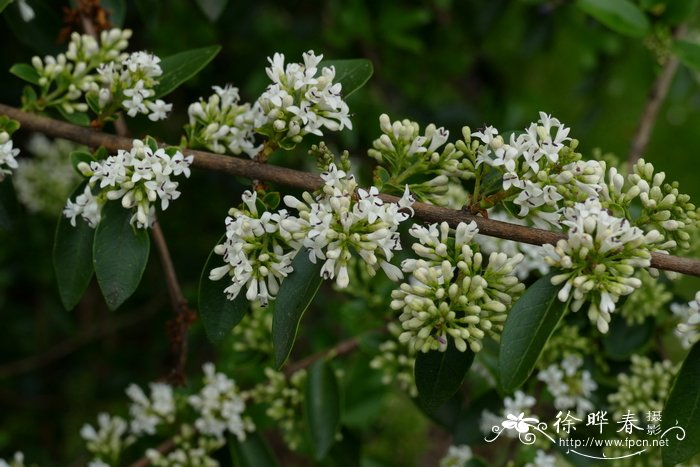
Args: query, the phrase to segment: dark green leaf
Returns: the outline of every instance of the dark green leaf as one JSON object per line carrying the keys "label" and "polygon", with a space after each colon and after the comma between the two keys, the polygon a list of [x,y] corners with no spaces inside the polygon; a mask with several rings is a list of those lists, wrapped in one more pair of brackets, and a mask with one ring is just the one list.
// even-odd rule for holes
{"label": "dark green leaf", "polygon": [[640,324],[628,325],[624,317],[617,314],[613,314],[609,332],[603,336],[603,344],[606,354],[611,358],[615,360],[627,360],[633,353],[638,353],[643,346],[650,341],[655,330],[655,319],[649,318]]}
{"label": "dark green leaf", "polygon": [[418,392],[418,399],[423,408],[428,411],[433,411],[449,400],[460,388],[464,378],[474,359],[474,353],[468,349],[461,353],[456,347],[453,340],[449,339],[448,345],[445,351],[434,350],[427,352],[418,352],[415,364],[415,379]]}
{"label": "dark green leaf", "polygon": [[686,20],[693,18],[697,13],[698,6],[700,5],[700,1],[696,0],[685,0],[683,1],[668,1],[664,3],[665,9],[660,19],[665,23],[673,26],[677,25]]}
{"label": "dark green leaf", "polygon": [[[72,226],[68,218],[61,214],[56,229],[53,250],[53,263],[62,304],[68,310],[74,308],[80,300],[89,284],[93,274],[93,240],[96,232],[80,217],[76,218],[76,227]],[[83,183],[71,194],[71,200],[84,191],[85,184]]]}
{"label": "dark green leaf", "polygon": [[211,61],[221,50],[221,46],[215,45],[186,51],[164,58],[160,64],[163,72],[158,85],[155,90],[157,98],[163,97],[173,91],[183,83],[193,77]]}
{"label": "dark green leaf", "polygon": [[669,440],[669,445],[661,450],[664,465],[674,465],[689,460],[696,454],[700,452],[700,383],[700,343],[696,343],[684,361],[672,388],[662,414],[662,433],[677,425],[685,431],[685,436],[683,440],[676,439],[682,430],[672,428],[664,438]]}
{"label": "dark green leaf", "polygon": [[366,59],[348,59],[346,60],[327,60],[323,61],[319,64],[319,68],[334,66],[336,71],[334,82],[338,82],[342,84],[342,94],[346,98],[366,83],[373,74],[373,67],[372,62]]}
{"label": "dark green leaf", "polygon": [[12,0],[0,0],[0,13],[2,13],[8,5],[9,5],[14,1]]}
{"label": "dark green leaf", "polygon": [[485,437],[480,428],[480,422],[484,410],[488,410],[493,413],[498,413],[501,409],[503,405],[503,397],[494,389],[492,389],[475,399],[470,399],[468,407],[462,410],[459,415],[459,419],[453,432],[454,444],[459,445],[463,444],[474,445],[481,443]]}
{"label": "dark green leaf", "polygon": [[299,251],[292,263],[293,271],[282,283],[276,299],[273,316],[272,333],[275,361],[275,365],[278,369],[285,363],[292,349],[296,336],[299,324],[304,313],[316,294],[322,281],[320,274],[322,262],[317,260],[316,264],[310,262],[308,254],[304,251]]}
{"label": "dark green leaf", "polygon": [[121,203],[117,200],[108,202],[103,206],[101,220],[96,229],[93,250],[93,256],[94,266],[98,282],[110,310],[114,310],[133,294],[139,284],[149,257],[150,243],[148,232],[144,229],[135,229],[130,223],[132,212],[122,207]]}
{"label": "dark green leaf", "polygon": [[683,64],[693,69],[700,71],[700,44],[693,42],[678,40],[673,43],[672,50]]}
{"label": "dark green leaf", "polygon": [[649,30],[650,24],[646,16],[640,8],[628,0],[578,0],[577,4],[579,8],[596,19],[601,23],[618,33],[634,37],[643,37]]}
{"label": "dark green leaf", "polygon": [[333,370],[325,360],[319,359],[309,367],[305,398],[305,405],[311,440],[316,459],[320,460],[324,458],[334,443],[339,423],[341,402],[338,384]]}
{"label": "dark green leaf", "polygon": [[23,80],[35,85],[39,85],[39,75],[35,68],[29,64],[23,63],[19,63],[13,65],[10,69],[10,73],[11,73]]}
{"label": "dark green leaf", "polygon": [[57,107],[57,109],[63,118],[67,121],[73,124],[81,126],[89,126],[91,121],[91,120],[87,113],[81,112],[77,112],[69,113],[65,111],[62,107]]}
{"label": "dark green leaf", "polygon": [[81,175],[83,174],[78,168],[78,164],[82,162],[86,162],[88,164],[96,160],[91,153],[85,150],[78,150],[71,152],[70,157],[71,163],[74,169]]}
{"label": "dark green leaf", "polygon": [[196,0],[197,4],[210,22],[216,22],[224,11],[227,4],[229,0]]}
{"label": "dark green leaf", "polygon": [[232,461],[234,466],[239,467],[272,467],[278,465],[272,451],[260,434],[256,431],[251,433],[246,433],[246,440],[240,441],[234,436],[229,436],[229,447]]}
{"label": "dark green leaf", "polygon": [[519,387],[525,382],[532,372],[544,346],[558,324],[566,309],[566,305],[556,297],[560,286],[551,285],[551,277],[557,273],[553,272],[541,278],[528,288],[521,298],[516,302],[508,315],[500,341],[499,362],[499,372],[501,385],[505,391],[509,392]]}
{"label": "dark green leaf", "polygon": [[426,415],[429,418],[436,423],[445,428],[448,432],[452,432],[458,422],[463,403],[463,397],[458,391],[452,396],[446,402],[431,410],[426,409],[426,407],[422,406],[420,400],[416,400],[418,406]]}
{"label": "dark green leaf", "polygon": [[[241,291],[234,300],[229,300],[224,290],[232,283],[228,275],[217,281],[209,280],[209,274],[212,269],[223,266],[223,258],[212,250],[201,274],[199,288],[199,315],[209,340],[214,343],[219,343],[229,336],[232,329],[242,320],[249,308],[249,303],[245,296],[245,290]],[[218,243],[222,243],[226,237],[222,237]]]}
{"label": "dark green leaf", "polygon": [[85,96],[86,103],[87,103],[89,108],[96,114],[100,114],[101,111],[98,94],[95,92],[88,92]]}

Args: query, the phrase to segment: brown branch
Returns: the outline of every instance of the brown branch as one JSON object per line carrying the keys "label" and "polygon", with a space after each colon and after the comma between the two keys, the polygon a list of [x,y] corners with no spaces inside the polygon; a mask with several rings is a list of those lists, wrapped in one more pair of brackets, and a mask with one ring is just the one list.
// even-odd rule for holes
{"label": "brown branch", "polygon": [[[243,159],[200,151],[187,150],[188,154],[194,154],[193,166],[254,179],[258,179],[306,190],[313,190],[319,187],[322,181],[318,175],[269,164],[263,164],[247,159]],[[553,244],[565,236],[559,233],[502,222],[473,215],[469,213],[424,203],[416,202],[413,206],[416,218],[429,222],[447,222],[454,227],[459,223],[473,221],[477,224],[480,234],[536,245]],[[60,121],[28,113],[0,103],[0,115],[5,115],[20,122],[23,128],[74,141],[91,146],[102,146],[111,151],[130,148],[133,144],[130,139],[95,131]],[[656,253],[652,253],[651,267],[700,277],[700,260]],[[386,201],[396,201],[398,197],[382,194],[381,198]]]}
{"label": "brown branch", "polygon": [[333,347],[313,354],[299,361],[289,365],[285,368],[284,373],[288,377],[300,370],[308,367],[318,360],[326,357],[331,358],[338,356],[343,356],[352,352],[359,347],[359,343],[358,338],[355,337],[342,341]]}
{"label": "brown branch", "polygon": [[[659,110],[666,97],[674,77],[679,64],[679,60],[675,55],[671,54],[666,60],[661,72],[654,82],[647,97],[646,103],[631,144],[628,156],[628,164],[631,168],[645,152],[653,130]],[[681,38],[684,34],[686,29],[685,25],[680,25],[675,30],[673,36],[674,40]]]}

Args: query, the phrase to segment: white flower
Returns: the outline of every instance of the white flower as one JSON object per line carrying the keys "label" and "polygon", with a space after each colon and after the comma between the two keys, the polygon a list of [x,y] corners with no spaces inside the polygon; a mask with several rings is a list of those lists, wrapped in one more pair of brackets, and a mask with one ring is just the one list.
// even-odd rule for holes
{"label": "white flower", "polygon": [[548,454],[542,450],[538,449],[535,457],[532,462],[527,463],[524,467],[556,467],[556,456]]}
{"label": "white flower", "polygon": [[9,462],[3,459],[0,459],[0,467],[25,467],[24,458],[24,454],[21,452],[15,452],[14,456]]}
{"label": "white flower", "polygon": [[98,415],[98,424],[97,429],[89,424],[84,424],[80,431],[80,435],[86,442],[86,446],[89,451],[95,455],[100,457],[115,458],[127,447],[134,442],[134,438],[128,435],[128,425],[125,420],[117,416],[111,416],[105,412]]}
{"label": "white flower", "polygon": [[147,102],[146,105],[151,112],[148,117],[152,121],[156,121],[168,118],[166,114],[172,110],[172,104],[166,103],[162,99],[158,99],[154,102]]}
{"label": "white flower", "polygon": [[559,410],[573,410],[580,418],[594,408],[590,399],[593,392],[597,389],[597,385],[591,376],[590,371],[582,369],[583,359],[577,355],[567,355],[559,365],[553,364],[538,373],[538,379],[546,383],[548,391],[554,396],[554,407]]}
{"label": "white flower", "polygon": [[172,423],[175,418],[175,404],[173,394],[172,387],[166,384],[158,383],[150,383],[151,396],[150,400],[145,394],[141,388],[134,384],[128,387],[126,392],[132,402],[129,411],[132,418],[130,425],[131,430],[135,435],[148,434],[155,434],[157,426],[162,423]]}
{"label": "white flower", "polygon": [[457,446],[453,445],[450,446],[446,455],[440,461],[439,467],[464,467],[466,463],[474,457],[471,448],[466,445],[461,445]]}
{"label": "white flower", "polygon": [[676,335],[679,337],[684,348],[691,348],[696,342],[700,340],[700,292],[697,292],[694,299],[686,305],[674,304],[671,305],[671,310],[680,321],[675,330]]}
{"label": "white flower", "polygon": [[19,166],[16,158],[20,151],[18,148],[13,148],[13,143],[8,133],[3,131],[4,132],[0,132],[0,182],[6,174],[11,174],[12,170],[10,169],[15,169]]}

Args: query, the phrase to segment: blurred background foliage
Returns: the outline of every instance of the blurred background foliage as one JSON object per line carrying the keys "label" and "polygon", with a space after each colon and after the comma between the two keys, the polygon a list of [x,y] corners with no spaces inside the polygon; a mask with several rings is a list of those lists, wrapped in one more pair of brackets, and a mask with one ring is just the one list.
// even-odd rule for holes
{"label": "blurred background foliage", "polygon": [[[476,129],[490,123],[504,131],[522,128],[544,110],[570,125],[584,155],[591,157],[598,148],[625,159],[648,93],[669,51],[670,28],[682,20],[688,23],[690,39],[700,39],[700,19],[695,1],[640,0],[652,26],[644,38],[620,35],[584,13],[574,2],[563,0],[446,0],[387,2],[360,0],[226,2],[209,0],[113,0],[101,2],[113,11],[113,23],[135,30],[129,50],[145,49],[163,56],[200,46],[220,44],[223,50],[211,65],[168,97],[175,104],[171,119],[155,124],[145,119],[128,120],[134,136],[152,134],[167,142],[179,142],[188,104],[210,93],[211,85],[238,85],[244,100],[252,101],[266,86],[266,57],[280,51],[293,61],[310,48],[330,59],[368,57],[376,70],[368,85],[349,98],[354,130],[336,135],[329,142],[361,159],[378,133],[378,115],[384,111],[394,118],[412,118],[423,125],[433,122],[457,134],[464,124]],[[11,221],[0,227],[0,420],[0,458],[22,449],[30,461],[45,465],[80,465],[86,460],[78,430],[101,410],[124,411],[124,388],[131,382],[142,384],[167,375],[171,364],[164,324],[172,315],[157,255],[153,253],[140,290],[118,311],[109,313],[95,283],[75,311],[65,312],[59,302],[50,256],[57,214],[31,214],[17,202],[11,183],[0,184],[0,192]],[[344,424],[352,431],[345,439],[361,436],[363,465],[411,465],[431,462],[428,424],[409,399],[382,386],[360,352],[346,369]],[[249,182],[198,170],[182,186],[183,197],[160,217],[186,296],[195,304],[199,277],[207,255],[223,231],[223,219]],[[661,111],[645,156],[699,202],[697,141],[700,125],[700,72],[680,66]],[[12,64],[59,50],[63,10],[70,2],[29,0],[38,18],[25,24],[13,4],[3,13],[0,102],[19,107],[22,83],[7,72]],[[292,360],[382,324],[384,300],[367,303],[362,297],[348,299],[328,288],[307,314]],[[195,324],[190,333],[190,373],[198,375],[201,362],[216,358],[221,368],[234,367],[230,341],[215,349],[206,340],[200,324]],[[294,152],[273,155],[272,163],[311,170],[313,163],[300,146]],[[696,279],[686,279],[678,301],[686,301],[700,285]],[[368,333],[360,348],[375,349],[379,338]],[[20,131],[15,137],[20,146],[29,135]],[[387,285],[375,280],[375,286],[388,295]],[[682,15],[673,11],[684,3]],[[364,385],[351,384],[358,377]]]}

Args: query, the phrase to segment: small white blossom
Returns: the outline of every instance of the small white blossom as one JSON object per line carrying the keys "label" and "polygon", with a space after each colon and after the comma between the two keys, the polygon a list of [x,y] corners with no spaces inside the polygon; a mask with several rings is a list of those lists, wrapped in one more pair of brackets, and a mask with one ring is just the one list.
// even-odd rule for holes
{"label": "small white blossom", "polygon": [[461,445],[457,446],[453,445],[450,446],[446,455],[440,461],[439,467],[464,467],[468,461],[474,457],[471,448],[466,445]]}
{"label": "small white blossom", "polygon": [[548,454],[544,451],[540,449],[538,449],[535,457],[532,462],[528,462],[524,467],[556,467],[556,458],[554,455]]}
{"label": "small white blossom", "polygon": [[0,134],[0,181],[4,180],[4,176],[12,173],[12,170],[18,168],[18,163],[16,157],[20,151],[18,148],[13,148],[13,142],[8,133],[3,130]]}
{"label": "small white blossom", "polygon": [[175,418],[175,404],[173,394],[172,387],[166,384],[158,383],[151,383],[150,386],[151,395],[150,400],[146,395],[141,388],[134,384],[130,385],[127,389],[126,392],[132,402],[129,411],[132,418],[130,422],[130,428],[133,433],[137,435],[146,434],[155,434],[157,426],[162,423],[172,423]]}
{"label": "small white blossom", "polygon": [[537,378],[545,383],[549,392],[554,396],[554,407],[559,410],[574,410],[578,416],[583,416],[594,408],[593,404],[590,399],[593,392],[597,389],[597,385],[588,370],[582,370],[583,360],[579,355],[567,355],[559,365],[553,364],[538,373]]}
{"label": "small white blossom", "polygon": [[81,437],[86,441],[86,446],[89,451],[99,459],[103,458],[112,459],[118,458],[119,454],[127,447],[135,441],[133,437],[128,435],[128,423],[120,417],[116,416],[111,416],[105,412],[98,415],[98,424],[96,428],[86,423],[81,429],[80,432]]}
{"label": "small white blossom", "polygon": [[671,305],[671,310],[675,316],[679,318],[680,321],[675,330],[676,335],[678,336],[684,348],[690,348],[700,340],[700,292],[697,292],[694,299],[685,305],[675,303]]}
{"label": "small white blossom", "polygon": [[8,461],[4,460],[5,459],[0,459],[0,467],[25,467],[24,456],[23,452],[15,452],[12,458]]}

